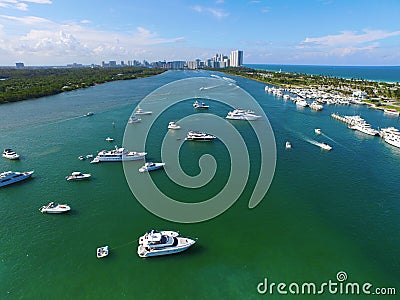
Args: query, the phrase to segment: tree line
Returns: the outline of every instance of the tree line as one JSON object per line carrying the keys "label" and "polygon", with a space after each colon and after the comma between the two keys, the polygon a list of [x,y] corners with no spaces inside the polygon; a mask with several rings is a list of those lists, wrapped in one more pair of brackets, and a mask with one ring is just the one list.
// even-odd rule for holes
{"label": "tree line", "polygon": [[84,88],[111,81],[120,80],[126,80],[157,75],[166,70],[155,68],[133,67],[122,67],[120,68],[52,68],[24,69],[6,68],[0,69],[0,104],[42,97],[61,93],[67,91]]}

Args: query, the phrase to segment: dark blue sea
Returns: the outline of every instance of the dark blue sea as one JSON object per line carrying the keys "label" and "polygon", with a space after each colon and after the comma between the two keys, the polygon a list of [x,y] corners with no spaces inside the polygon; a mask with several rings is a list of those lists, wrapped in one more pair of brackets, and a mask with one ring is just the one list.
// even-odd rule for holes
{"label": "dark blue sea", "polygon": [[245,66],[252,68],[261,70],[289,72],[307,74],[330,76],[335,77],[361,79],[386,82],[400,82],[400,66],[329,66],[307,65],[291,65],[269,64],[246,64]]}

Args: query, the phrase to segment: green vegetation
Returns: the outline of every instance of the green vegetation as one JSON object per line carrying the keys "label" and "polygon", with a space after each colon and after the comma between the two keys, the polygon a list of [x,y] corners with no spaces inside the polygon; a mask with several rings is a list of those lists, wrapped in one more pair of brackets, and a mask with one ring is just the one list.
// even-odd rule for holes
{"label": "green vegetation", "polygon": [[143,77],[146,77],[159,74],[166,71],[162,69],[135,67],[124,67],[120,68],[49,68],[27,69],[0,69],[0,104],[42,97],[56,94],[72,90],[88,87],[106,82],[118,80],[126,80]]}
{"label": "green vegetation", "polygon": [[312,75],[295,73],[281,72],[274,72],[254,69],[243,67],[238,68],[232,68],[220,69],[219,71],[236,76],[240,76],[256,80],[284,88],[306,88],[321,89],[328,92],[335,93],[339,93],[345,95],[351,95],[356,91],[361,91],[366,93],[366,102],[388,106],[400,110],[400,87],[399,83],[389,83],[373,81],[369,81],[361,79],[348,79],[319,75]]}

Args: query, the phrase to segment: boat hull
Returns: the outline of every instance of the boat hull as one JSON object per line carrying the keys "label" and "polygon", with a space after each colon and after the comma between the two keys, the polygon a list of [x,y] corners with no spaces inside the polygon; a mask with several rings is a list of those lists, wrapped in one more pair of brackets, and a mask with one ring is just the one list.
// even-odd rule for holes
{"label": "boat hull", "polygon": [[10,185],[26,180],[30,178],[34,172],[33,171],[29,171],[29,172],[22,173],[25,175],[15,178],[13,178],[10,180],[3,182],[0,181],[0,187],[2,187]]}

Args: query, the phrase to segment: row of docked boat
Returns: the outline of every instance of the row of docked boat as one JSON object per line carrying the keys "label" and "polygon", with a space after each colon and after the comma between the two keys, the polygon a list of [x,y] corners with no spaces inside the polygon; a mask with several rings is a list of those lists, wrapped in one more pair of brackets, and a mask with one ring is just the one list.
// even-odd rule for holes
{"label": "row of docked boat", "polygon": [[351,116],[342,116],[338,114],[331,114],[332,118],[336,119],[345,123],[348,125],[348,128],[359,131],[366,134],[373,136],[378,136],[378,135],[384,139],[384,141],[393,146],[400,148],[400,133],[398,129],[393,127],[383,128],[380,130],[373,129],[370,124],[367,123],[362,117],[357,115]]}

